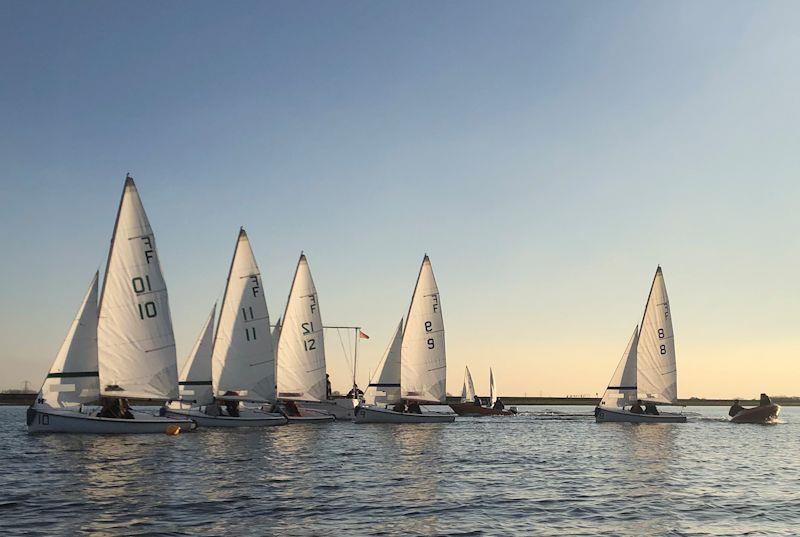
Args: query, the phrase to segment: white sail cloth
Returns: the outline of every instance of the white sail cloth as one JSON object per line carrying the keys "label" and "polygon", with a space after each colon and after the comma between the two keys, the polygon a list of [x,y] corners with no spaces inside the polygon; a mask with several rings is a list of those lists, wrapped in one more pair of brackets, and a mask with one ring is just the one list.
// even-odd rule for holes
{"label": "white sail cloth", "polygon": [[494,406],[498,396],[492,369],[490,367],[489,388],[489,405]]}
{"label": "white sail cloth", "polygon": [[96,402],[99,396],[98,362],[97,355],[97,321],[98,275],[96,272],[72,323],[65,340],[60,348],[38,395],[37,402],[53,407],[67,407]]}
{"label": "white sail cloth", "polygon": [[465,370],[464,381],[462,389],[461,398],[461,402],[473,402],[476,394],[472,377],[470,372],[467,366],[465,366]]}
{"label": "white sail cloth", "polygon": [[[262,402],[275,400],[275,360],[269,318],[261,275],[245,230],[240,229],[229,272],[212,353],[212,379],[214,396]],[[224,395],[230,393],[237,395]]]}
{"label": "white sail cloth", "polygon": [[403,319],[401,319],[383,358],[379,364],[376,375],[371,379],[364,396],[365,403],[369,405],[384,404],[392,404],[400,400],[400,382],[401,368],[400,364],[403,327]]}
{"label": "white sail cloth", "polygon": [[182,369],[179,379],[180,400],[193,402],[202,405],[207,404],[213,401],[212,382],[212,368],[211,363],[213,346],[214,324],[216,308],[215,303]]}
{"label": "white sail cloth", "polygon": [[658,403],[673,404],[677,401],[677,371],[673,329],[669,302],[662,270],[659,266],[654,277],[642,322],[638,340],[637,353],[637,386],[639,399]]}
{"label": "white sail cloth", "polygon": [[638,332],[639,327],[636,326],[631,337],[612,377],[604,393],[600,403],[601,407],[623,408],[632,404],[637,400],[637,354]]}
{"label": "white sail cloth", "polygon": [[161,270],[154,236],[133,179],[128,176],[122,194],[110,248],[99,308],[98,329],[98,354],[100,385],[103,395],[132,398],[174,399],[178,397],[178,378],[175,345],[166,286]]}
{"label": "white sail cloth", "polygon": [[427,254],[423,259],[406,321],[401,348],[401,395],[403,399],[425,402],[446,402],[446,367],[445,334],[438,288]]}
{"label": "white sail cloth", "polygon": [[326,365],[322,322],[317,293],[305,254],[301,254],[295,273],[282,322],[277,353],[277,384],[278,398],[282,400],[315,401],[326,401]]}

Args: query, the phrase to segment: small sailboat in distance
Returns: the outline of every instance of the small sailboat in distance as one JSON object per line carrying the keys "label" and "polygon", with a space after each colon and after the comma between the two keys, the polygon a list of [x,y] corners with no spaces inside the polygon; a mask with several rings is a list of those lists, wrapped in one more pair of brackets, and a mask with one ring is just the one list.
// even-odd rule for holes
{"label": "small sailboat in distance", "polygon": [[242,227],[239,232],[229,272],[213,345],[209,345],[211,328],[213,324],[213,310],[187,363],[188,373],[192,373],[196,364],[202,375],[195,380],[204,383],[209,389],[203,391],[203,397],[196,397],[193,403],[185,401],[173,402],[165,409],[169,416],[186,416],[202,427],[259,427],[285,424],[288,420],[281,414],[247,406],[242,403],[271,404],[275,399],[275,362],[266,301],[259,269],[246,233]]}
{"label": "small sailboat in distance", "polygon": [[[677,405],[677,371],[672,318],[662,270],[660,265],[656,271],[651,287],[641,325],[636,328],[595,412],[596,422],[669,423],[686,423],[685,415],[656,411],[655,404]],[[641,400],[652,410],[648,412],[638,408],[637,400]]]}
{"label": "small sailboat in distance", "polygon": [[[191,420],[162,417],[131,410],[127,404],[127,399],[150,400],[165,400],[177,397],[178,385],[176,354],[166,286],[162,274],[154,236],[133,179],[128,176],[120,199],[99,304],[97,298],[97,276],[93,279],[76,318],[36,401],[28,410],[27,423],[30,432],[107,433],[163,433],[178,427],[188,430],[195,426]],[[100,402],[104,407],[98,412],[86,407]]]}
{"label": "small sailboat in distance", "polygon": [[[426,254],[421,265],[402,336],[400,348],[400,363],[399,374],[397,378],[384,377],[386,366],[382,369],[381,380],[385,379],[387,384],[400,384],[399,398],[386,403],[446,404],[446,367],[445,334],[439,292],[429,258]],[[431,423],[452,422],[456,418],[453,414],[427,412],[423,413],[401,412],[377,405],[364,404],[356,408],[355,423]]]}
{"label": "small sailboat in distance", "polygon": [[470,416],[474,417],[478,416],[497,415],[512,415],[516,414],[516,409],[507,410],[503,408],[494,408],[498,397],[492,370],[490,367],[489,384],[489,406],[483,406],[480,398],[476,395],[471,375],[468,367],[465,367],[465,376],[461,399],[460,403],[451,403],[450,406],[459,416]]}

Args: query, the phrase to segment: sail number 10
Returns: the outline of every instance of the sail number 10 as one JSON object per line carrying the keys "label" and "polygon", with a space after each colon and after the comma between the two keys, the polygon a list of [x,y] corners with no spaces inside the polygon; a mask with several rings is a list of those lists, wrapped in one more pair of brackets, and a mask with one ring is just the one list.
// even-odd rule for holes
{"label": "sail number 10", "polygon": [[[136,277],[131,280],[133,289],[136,295],[152,291],[149,275],[145,275],[144,278],[140,277]],[[153,318],[157,317],[157,308],[155,302],[151,301],[137,304],[140,319]]]}

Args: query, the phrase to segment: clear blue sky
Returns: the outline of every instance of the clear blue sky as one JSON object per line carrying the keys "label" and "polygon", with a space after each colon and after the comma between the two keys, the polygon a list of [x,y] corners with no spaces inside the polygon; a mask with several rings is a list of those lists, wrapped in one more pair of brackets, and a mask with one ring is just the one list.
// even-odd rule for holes
{"label": "clear blue sky", "polygon": [[[800,155],[800,5],[793,2],[146,2],[7,2],[0,3],[0,253],[0,388],[17,387],[24,378],[39,386],[95,269],[103,264],[125,172],[134,174],[154,228],[170,294],[180,361],[184,358],[213,301],[219,298],[239,225],[247,228],[265,279],[271,316],[279,317],[300,249],[308,253],[326,323],[359,323],[373,337],[362,346],[362,384],[407,306],[422,254],[430,254],[442,294],[448,345],[448,391],[459,393],[464,363],[471,365],[479,391],[486,391],[489,364],[494,366],[501,393],[588,394],[602,390],[640,316],[655,265],[663,265],[675,320],[680,396],[800,393],[800,308],[798,214]],[[339,357],[331,356],[334,388],[345,387],[347,374]]]}

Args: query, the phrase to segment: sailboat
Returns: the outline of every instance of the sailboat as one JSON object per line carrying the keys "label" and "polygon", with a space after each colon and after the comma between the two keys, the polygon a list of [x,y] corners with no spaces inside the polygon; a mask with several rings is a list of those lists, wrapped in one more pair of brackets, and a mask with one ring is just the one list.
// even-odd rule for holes
{"label": "sailboat", "polygon": [[[278,346],[276,355],[277,369],[277,399],[282,402],[290,422],[332,421],[336,418],[333,412],[336,408],[336,403],[327,400],[327,380],[323,328],[317,292],[311,274],[306,256],[301,252],[296,269],[279,332]],[[352,406],[349,413],[352,417]]]}
{"label": "sailboat", "polygon": [[178,396],[178,385],[176,355],[166,286],[162,275],[154,236],[133,179],[128,175],[121,197],[111,242],[103,285],[98,305],[98,274],[93,278],[76,317],[33,405],[27,411],[28,432],[113,433],[164,433],[177,427],[188,430],[195,426],[191,420],[169,418],[133,411],[126,417],[102,417],[92,406],[102,401],[110,407],[126,399],[165,400]]}
{"label": "sailboat", "polygon": [[480,401],[476,396],[472,378],[469,369],[465,365],[465,371],[464,384],[462,390],[461,401],[458,403],[451,403],[450,406],[458,415],[463,416],[507,415],[513,415],[517,412],[513,409],[507,410],[493,408],[497,398],[497,393],[493,373],[490,367],[489,384],[489,406],[483,406]]}
{"label": "sailboat", "polygon": [[258,407],[248,407],[245,403],[268,404],[275,401],[275,361],[267,307],[260,273],[246,231],[242,228],[239,232],[229,272],[218,324],[212,346],[213,309],[185,366],[184,387],[206,386],[202,391],[193,390],[193,398],[171,403],[166,409],[167,415],[189,417],[202,427],[256,427],[286,424],[287,420],[282,414],[268,411]]}
{"label": "sailboat", "polygon": [[[446,402],[446,366],[445,335],[438,289],[429,258],[426,254],[421,265],[402,335],[400,346],[400,366],[398,370],[388,356],[379,375],[382,384],[400,384],[399,397],[385,400],[387,405],[404,400],[426,404],[442,404]],[[354,420],[357,423],[428,423],[451,422],[456,418],[453,414],[435,413],[412,413],[398,412],[376,404],[365,404],[358,407]]]}
{"label": "sailboat", "polygon": [[686,423],[686,417],[682,414],[662,412],[656,415],[630,412],[630,408],[638,399],[646,403],[677,405],[677,375],[676,360],[671,312],[662,270],[659,265],[653,280],[641,324],[635,328],[621,359],[595,412],[596,422],[671,423]]}

